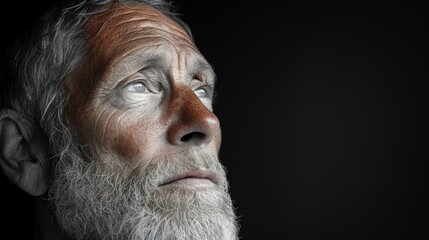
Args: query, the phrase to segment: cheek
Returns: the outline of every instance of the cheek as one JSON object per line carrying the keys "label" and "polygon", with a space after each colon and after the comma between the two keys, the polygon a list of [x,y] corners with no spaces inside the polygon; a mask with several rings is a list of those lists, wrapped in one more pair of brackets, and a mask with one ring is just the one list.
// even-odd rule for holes
{"label": "cheek", "polygon": [[95,150],[103,154],[111,155],[120,161],[126,162],[135,161],[141,162],[147,159],[151,159],[151,157],[156,150],[157,146],[162,143],[163,130],[159,118],[160,113],[153,111],[148,112],[143,109],[123,111],[110,106],[106,107],[98,106],[87,110],[81,116],[77,126],[79,139],[82,143],[91,145]]}
{"label": "cheek", "polygon": [[142,152],[147,152],[146,148],[149,146],[150,139],[148,139],[147,133],[150,129],[146,126],[138,124],[134,124],[136,125],[131,125],[117,131],[119,133],[113,138],[112,145],[112,150],[122,158],[130,161],[138,156],[142,154]]}
{"label": "cheek", "polygon": [[145,159],[150,159],[152,155],[156,148],[157,143],[159,142],[162,137],[162,129],[158,126],[156,122],[151,119],[145,119],[137,122],[115,124],[115,125],[110,128],[116,128],[112,131],[116,133],[110,136],[109,147],[113,153],[119,156],[122,160],[127,161],[137,161],[141,162]]}
{"label": "cheek", "polygon": [[139,145],[140,139],[136,138],[135,133],[133,130],[134,128],[133,126],[132,128],[122,131],[115,137],[114,138],[112,142],[112,148],[113,152],[120,156],[122,159],[126,159],[129,160],[133,159],[140,154],[140,150],[141,150]]}

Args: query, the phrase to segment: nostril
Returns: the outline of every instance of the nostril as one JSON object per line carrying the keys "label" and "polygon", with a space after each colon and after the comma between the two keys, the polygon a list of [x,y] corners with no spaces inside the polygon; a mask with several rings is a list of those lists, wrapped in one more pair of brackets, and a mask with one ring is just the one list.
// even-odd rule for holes
{"label": "nostril", "polygon": [[180,141],[185,142],[195,141],[198,142],[202,142],[202,140],[207,136],[203,133],[199,132],[192,132],[185,135],[180,138]]}

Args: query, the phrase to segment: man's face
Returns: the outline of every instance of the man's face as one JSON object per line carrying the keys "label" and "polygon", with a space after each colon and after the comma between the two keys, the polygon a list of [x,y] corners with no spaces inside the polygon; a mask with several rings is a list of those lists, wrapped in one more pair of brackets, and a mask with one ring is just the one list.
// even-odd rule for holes
{"label": "man's face", "polygon": [[183,28],[157,11],[149,7],[120,5],[115,10],[89,17],[87,27],[90,48],[88,57],[81,66],[67,79],[66,86],[70,94],[70,106],[67,113],[77,147],[72,146],[63,153],[56,167],[56,175],[50,191],[60,223],[70,235],[102,239],[234,239],[236,235],[235,217],[233,211],[224,169],[217,159],[221,138],[219,121],[212,111],[212,100],[215,77],[212,69],[200,53]]}
{"label": "man's face", "polygon": [[[192,148],[200,149],[216,154],[220,147],[221,133],[218,118],[212,113],[212,99],[215,77],[212,69],[199,52],[185,31],[176,23],[152,9],[145,7],[133,7],[121,6],[113,12],[91,17],[88,24],[89,38],[91,45],[89,57],[68,83],[71,94],[69,114],[73,128],[77,132],[81,142],[91,145],[99,151],[109,154],[113,154],[123,161],[130,161],[142,171],[149,162],[142,161],[159,155],[173,156],[179,152]],[[193,187],[192,183],[185,187]]]}

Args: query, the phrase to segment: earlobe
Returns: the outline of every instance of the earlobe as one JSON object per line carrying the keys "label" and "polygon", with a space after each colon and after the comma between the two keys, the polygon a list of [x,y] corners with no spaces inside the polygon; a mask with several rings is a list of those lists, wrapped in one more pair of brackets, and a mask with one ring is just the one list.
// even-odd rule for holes
{"label": "earlobe", "polygon": [[39,196],[45,193],[47,189],[47,155],[43,145],[41,144],[43,136],[39,132],[34,124],[22,117],[19,113],[14,110],[8,109],[0,109],[0,166],[7,178],[13,183],[29,194]]}

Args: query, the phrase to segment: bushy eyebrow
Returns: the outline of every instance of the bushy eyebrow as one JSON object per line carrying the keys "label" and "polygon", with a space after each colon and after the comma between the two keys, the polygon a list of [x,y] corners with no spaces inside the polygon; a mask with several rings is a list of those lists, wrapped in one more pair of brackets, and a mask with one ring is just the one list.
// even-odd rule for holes
{"label": "bushy eyebrow", "polygon": [[208,82],[206,83],[211,84],[215,84],[216,82],[216,75],[214,70],[212,66],[207,62],[204,60],[201,59],[197,60],[191,70],[191,73],[195,73],[200,72],[204,74],[207,79]]}

